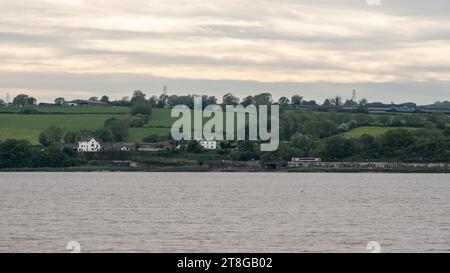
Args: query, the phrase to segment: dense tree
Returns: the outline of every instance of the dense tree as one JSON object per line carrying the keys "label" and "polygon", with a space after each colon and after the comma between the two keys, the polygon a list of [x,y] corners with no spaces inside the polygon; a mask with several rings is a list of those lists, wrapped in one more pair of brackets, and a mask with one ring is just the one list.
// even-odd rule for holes
{"label": "dense tree", "polygon": [[289,105],[290,104],[290,100],[286,97],[280,97],[278,101],[279,105],[283,107],[285,107]]}
{"label": "dense tree", "polygon": [[293,97],[292,95],[291,102],[294,105],[301,105],[303,100],[303,97],[299,95],[294,95]]}
{"label": "dense tree", "polygon": [[331,106],[332,104],[330,100],[331,99],[325,99],[325,100],[322,105],[325,106]]}
{"label": "dense tree", "polygon": [[228,93],[224,95],[222,99],[222,104],[225,105],[231,105],[235,106],[235,105],[239,104],[239,98],[230,93]]}
{"label": "dense tree", "polygon": [[390,116],[386,115],[382,115],[378,117],[379,122],[384,126],[390,126],[391,122],[392,122],[392,118]]}
{"label": "dense tree", "polygon": [[200,153],[203,149],[201,145],[200,145],[198,141],[193,140],[188,142],[186,147],[186,151],[192,153]]}
{"label": "dense tree", "polygon": [[32,105],[36,105],[36,99],[25,94],[18,94],[13,100],[13,105],[19,106]]}
{"label": "dense tree", "polygon": [[131,108],[130,113],[133,115],[138,115],[138,114],[150,116],[152,112],[152,106],[150,102],[146,100],[141,98],[134,101],[133,105]]}
{"label": "dense tree", "polygon": [[[154,95],[152,96],[148,99],[149,103],[153,106],[151,107],[159,107],[158,101],[158,97]],[[163,105],[161,108],[164,107]]]}
{"label": "dense tree", "polygon": [[446,127],[448,128],[445,128],[443,132],[444,136],[449,137],[450,137],[450,127]]}
{"label": "dense tree", "polygon": [[358,112],[363,113],[368,113],[368,108],[367,103],[368,103],[367,99],[364,98],[360,100],[358,104]]}
{"label": "dense tree", "polygon": [[334,160],[348,157],[352,155],[353,153],[353,148],[352,141],[341,136],[335,136],[325,140],[323,147],[321,151],[322,157],[327,160]]}
{"label": "dense tree", "polygon": [[60,128],[55,126],[51,126],[46,130],[40,133],[39,138],[39,142],[44,146],[50,146],[59,145],[61,142],[64,133],[63,129]]}
{"label": "dense tree", "polygon": [[110,129],[112,133],[114,141],[123,141],[127,135],[128,133],[129,126],[130,126],[128,122],[124,120],[115,120],[110,123]]}
{"label": "dense tree", "polygon": [[241,105],[243,105],[245,107],[249,106],[247,105],[252,105],[256,103],[254,97],[252,96],[247,96],[246,99],[245,97],[241,103]]}
{"label": "dense tree", "polygon": [[11,139],[0,143],[0,168],[17,168],[30,166],[32,162],[31,163],[32,149],[32,145],[28,141],[24,140],[11,140]]}
{"label": "dense tree", "polygon": [[202,99],[203,107],[205,107],[211,105],[217,105],[217,98],[214,96],[208,96],[204,95],[203,97],[202,95]]}
{"label": "dense tree", "polygon": [[104,142],[112,142],[114,138],[112,131],[110,128],[103,128],[98,130],[93,134],[98,138],[98,139]]}
{"label": "dense tree", "polygon": [[92,97],[91,98],[90,96],[89,101],[98,101],[99,100],[98,97],[94,96]]}
{"label": "dense tree", "polygon": [[386,156],[393,157],[401,156],[403,150],[409,147],[413,143],[414,139],[413,135],[409,130],[403,129],[395,129],[397,130],[392,130],[383,135],[380,141],[383,148],[383,152]]}
{"label": "dense tree", "polygon": [[169,96],[165,93],[164,93],[160,95],[157,101],[158,107],[165,108],[168,103],[168,98]]}
{"label": "dense tree", "polygon": [[67,131],[64,135],[63,139],[65,144],[66,143],[68,144],[75,143],[79,138],[79,134],[77,132],[71,131]]}
{"label": "dense tree", "polygon": [[38,152],[35,152],[33,156],[33,167],[66,167],[71,166],[74,164],[73,160],[69,157],[57,147],[50,147],[45,149]]}
{"label": "dense tree", "polygon": [[140,90],[135,90],[132,97],[130,102],[132,103],[130,104],[134,104],[137,101],[141,101],[145,100],[146,94],[142,93],[144,92]]}
{"label": "dense tree", "polygon": [[111,105],[118,106],[131,106],[130,100],[128,96],[124,96],[126,97],[123,97],[119,100],[114,101],[110,102]]}
{"label": "dense tree", "polygon": [[109,98],[109,97],[105,95],[101,97],[100,101],[104,103],[109,104],[110,103]]}
{"label": "dense tree", "polygon": [[316,106],[317,104],[318,103],[314,100],[309,100],[311,101],[303,101],[302,103],[303,105]]}
{"label": "dense tree", "polygon": [[335,97],[330,100],[331,104],[335,106],[342,106],[342,100],[341,95],[340,97],[339,95]]}
{"label": "dense tree", "polygon": [[64,98],[63,97],[59,97],[55,99],[55,102],[54,100],[55,105],[60,106],[62,106],[66,104],[66,102]]}
{"label": "dense tree", "polygon": [[26,105],[17,110],[17,113],[20,114],[28,115],[32,114],[36,114],[40,111],[38,111],[36,106],[32,105]]}
{"label": "dense tree", "polygon": [[143,118],[138,116],[133,116],[130,120],[130,126],[136,128],[142,128],[144,126],[145,122]]}
{"label": "dense tree", "polygon": [[380,146],[375,137],[367,134],[364,134],[357,140],[355,145],[361,157],[362,158],[367,159],[374,158],[378,158],[380,155]]}
{"label": "dense tree", "polygon": [[318,139],[312,136],[309,136],[301,134],[298,134],[292,138],[292,142],[291,143],[292,147],[297,149],[298,153],[296,156],[308,157],[315,148],[316,148]]}
{"label": "dense tree", "polygon": [[269,105],[273,103],[273,99],[271,94],[269,93],[262,93],[253,97],[256,105],[258,106],[261,105]]}
{"label": "dense tree", "polygon": [[173,107],[179,105],[185,105],[192,109],[194,106],[194,96],[190,95],[182,96],[171,95],[173,96],[168,97],[167,102],[170,107]]}
{"label": "dense tree", "polygon": [[309,135],[316,136],[322,138],[328,137],[332,135],[336,132],[337,128],[336,124],[333,122],[329,120],[323,119],[313,119],[306,121],[303,128],[303,132],[305,135]]}

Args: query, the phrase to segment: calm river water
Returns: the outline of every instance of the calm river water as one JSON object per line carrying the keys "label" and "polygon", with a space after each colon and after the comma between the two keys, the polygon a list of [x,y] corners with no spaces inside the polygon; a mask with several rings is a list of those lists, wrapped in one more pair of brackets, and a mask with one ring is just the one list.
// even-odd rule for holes
{"label": "calm river water", "polygon": [[0,252],[65,252],[68,241],[79,241],[82,252],[367,252],[366,247],[369,241],[379,241],[383,252],[450,252],[450,174],[284,174],[262,173],[0,173]]}

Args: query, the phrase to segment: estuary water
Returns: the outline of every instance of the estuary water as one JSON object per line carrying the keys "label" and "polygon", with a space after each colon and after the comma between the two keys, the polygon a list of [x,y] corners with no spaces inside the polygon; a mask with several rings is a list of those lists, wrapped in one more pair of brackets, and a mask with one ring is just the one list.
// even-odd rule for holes
{"label": "estuary water", "polygon": [[82,252],[369,252],[366,248],[369,241],[379,242],[382,252],[450,252],[450,174],[293,174],[271,173],[0,173],[0,252],[66,252],[68,242],[75,241],[80,244]]}

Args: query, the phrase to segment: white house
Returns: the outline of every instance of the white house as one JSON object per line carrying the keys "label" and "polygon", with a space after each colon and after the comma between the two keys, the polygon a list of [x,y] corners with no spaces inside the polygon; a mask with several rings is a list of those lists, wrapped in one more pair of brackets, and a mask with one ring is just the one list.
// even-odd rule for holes
{"label": "white house", "polygon": [[100,142],[99,142],[93,138],[89,139],[83,139],[79,142],[78,147],[78,151],[81,152],[97,152],[101,150],[102,148]]}
{"label": "white house", "polygon": [[219,145],[217,141],[213,140],[198,140],[199,143],[204,149],[209,150],[215,150],[219,148]]}

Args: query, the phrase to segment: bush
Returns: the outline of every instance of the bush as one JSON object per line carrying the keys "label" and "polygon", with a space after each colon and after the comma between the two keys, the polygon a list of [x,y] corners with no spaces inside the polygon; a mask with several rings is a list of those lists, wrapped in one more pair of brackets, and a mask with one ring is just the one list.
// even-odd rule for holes
{"label": "bush", "polygon": [[161,141],[161,138],[157,135],[150,135],[146,137],[143,140],[143,142],[150,143],[157,142]]}
{"label": "bush", "polygon": [[63,129],[60,128],[55,126],[51,126],[46,130],[42,132],[39,136],[39,142],[44,146],[50,146],[59,145],[61,142],[64,133]]}
{"label": "bush", "polygon": [[143,119],[141,117],[135,116],[130,119],[130,123],[131,127],[136,128],[141,128],[143,127],[145,123]]}
{"label": "bush", "polygon": [[199,142],[195,141],[189,141],[187,145],[186,151],[192,153],[200,153],[203,149]]}
{"label": "bush", "polygon": [[152,111],[152,107],[150,102],[144,99],[138,99],[133,105],[130,111],[130,113],[134,116],[139,114],[144,115],[151,115]]}
{"label": "bush", "polygon": [[70,131],[66,132],[66,133],[63,138],[65,143],[67,144],[71,143],[75,143],[79,138],[79,134],[73,131]]}
{"label": "bush", "polygon": [[27,115],[32,114],[37,114],[39,111],[36,109],[37,108],[31,105],[26,105],[22,107],[18,110],[17,109],[17,114],[23,114]]}

